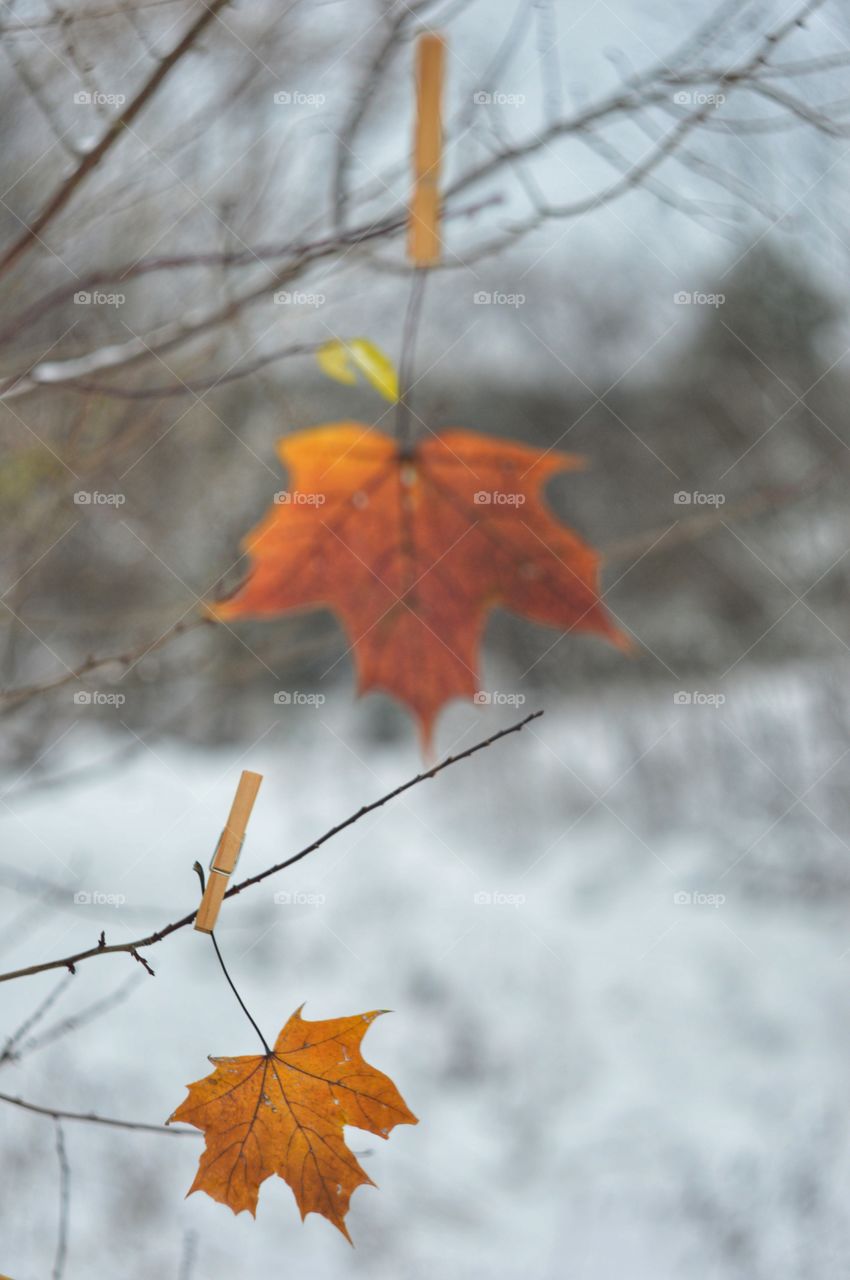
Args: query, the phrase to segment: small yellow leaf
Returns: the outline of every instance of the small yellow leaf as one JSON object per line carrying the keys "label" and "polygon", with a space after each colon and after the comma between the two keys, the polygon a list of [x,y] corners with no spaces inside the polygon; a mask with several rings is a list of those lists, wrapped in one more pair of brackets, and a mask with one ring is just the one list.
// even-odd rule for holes
{"label": "small yellow leaf", "polygon": [[349,344],[353,360],[355,364],[375,389],[388,400],[392,402],[397,401],[399,393],[397,373],[391,360],[381,349],[366,339],[355,339]]}
{"label": "small yellow leaf", "polygon": [[329,377],[339,382],[349,385],[355,385],[357,381],[357,376],[349,361],[349,352],[347,346],[339,340],[333,340],[322,345],[317,352],[317,361],[322,371]]}
{"label": "small yellow leaf", "polygon": [[385,398],[391,402],[397,401],[399,395],[397,374],[392,361],[380,348],[367,339],[356,338],[349,341],[333,340],[323,345],[317,353],[317,360],[321,369],[327,376],[347,385],[354,385],[357,380],[357,370]]}

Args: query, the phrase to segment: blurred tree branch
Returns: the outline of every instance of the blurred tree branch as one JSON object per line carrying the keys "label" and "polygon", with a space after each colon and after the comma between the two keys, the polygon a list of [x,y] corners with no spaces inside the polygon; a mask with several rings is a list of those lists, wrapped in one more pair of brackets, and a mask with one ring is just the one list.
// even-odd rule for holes
{"label": "blurred tree branch", "polygon": [[90,657],[74,669],[69,668],[63,673],[45,682],[16,690],[0,691],[0,702],[5,702],[15,706],[43,693],[54,691],[73,682],[78,682],[91,673],[106,666],[115,666],[128,670],[144,658],[187,632],[212,623],[212,619],[203,614],[182,619],[167,629],[152,641],[148,641],[133,649],[117,654]]}
{"label": "blurred tree branch", "polygon": [[[456,208],[457,195],[494,178],[505,166],[517,172],[517,165],[564,138],[575,136],[609,158],[621,172],[615,181],[578,199],[557,205],[531,193],[532,215],[514,222],[500,237],[464,254],[464,265],[499,251],[551,219],[572,218],[610,203],[643,185],[692,214],[697,212],[691,201],[686,206],[661,183],[653,187],[653,174],[665,161],[684,152],[684,142],[695,130],[723,128],[710,101],[680,116],[639,161],[631,163],[595,130],[611,119],[636,115],[654,106],[677,112],[670,93],[673,88],[711,86],[715,94],[745,88],[783,108],[780,120],[752,121],[753,129],[774,129],[790,119],[837,137],[845,136],[849,125],[830,116],[828,107],[816,108],[775,84],[780,75],[791,79],[843,64],[847,55],[840,54],[772,66],[768,59],[781,43],[817,9],[824,0],[807,0],[783,23],[763,35],[751,57],[728,67],[685,65],[706,42],[715,22],[681,51],[682,67],[661,63],[629,79],[623,88],[568,116],[548,121],[532,138],[508,143],[455,179],[444,194],[447,217],[470,218],[499,198],[496,194],[468,208]],[[405,226],[407,210],[395,207],[347,231],[341,226],[353,198],[345,183],[352,142],[378,84],[379,75],[364,78],[349,113],[337,132],[337,158],[329,219],[337,230],[314,241],[138,259],[112,268],[93,271],[29,304],[0,331],[0,345],[7,344],[78,292],[125,283],[152,272],[219,266],[230,270],[264,266],[269,276],[262,284],[236,293],[222,305],[191,321],[171,321],[103,350],[53,361],[42,375],[38,360],[6,376],[0,385],[0,395],[6,398],[73,384],[99,394],[106,389],[89,375],[119,372],[163,355],[235,320],[243,311],[276,290],[297,281],[317,262],[344,258],[353,248],[394,239]],[[53,194],[27,230],[0,259],[0,272],[26,250],[62,207],[160,85],[168,69],[188,50],[213,15],[211,10],[201,16],[58,191]],[[382,70],[425,2],[410,12],[405,6],[394,14],[370,64]],[[702,175],[746,199],[747,193],[741,181],[715,164],[684,155],[685,163],[700,164]],[[377,180],[377,189],[388,190],[391,173]],[[194,384],[206,390],[217,384],[213,377]],[[176,386],[166,394],[182,394]]]}
{"label": "blurred tree branch", "polygon": [[148,1132],[179,1137],[186,1136],[200,1136],[197,1131],[192,1129],[122,1120],[90,1113],[61,1110],[32,1103],[21,1098],[0,1092],[0,1101],[58,1121],[65,1120],[77,1121],[136,1131]]}
{"label": "blurred tree branch", "polygon": [[202,33],[230,0],[204,0],[202,12],[169,54],[162,58],[153,72],[121,113],[114,118],[99,141],[82,156],[77,166],[49,197],[43,207],[25,227],[18,239],[0,256],[0,276],[37,243],[43,243],[42,236],[54,219],[65,207],[78,189],[89,177],[156,93],[171,71],[192,48]]}

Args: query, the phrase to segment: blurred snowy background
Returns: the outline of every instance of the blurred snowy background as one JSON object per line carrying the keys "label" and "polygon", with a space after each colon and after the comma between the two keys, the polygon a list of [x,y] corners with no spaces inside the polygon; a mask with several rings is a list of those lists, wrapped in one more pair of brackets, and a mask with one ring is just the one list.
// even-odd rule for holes
{"label": "blurred snowy background", "polygon": [[[238,542],[283,483],[273,444],[286,431],[347,416],[390,423],[372,391],[322,381],[313,350],[331,336],[368,336],[396,359],[409,284],[398,217],[408,190],[412,38],[427,25],[449,34],[446,265],[428,284],[413,407],[427,427],[464,426],[586,454],[590,468],[553,484],[552,506],[606,554],[605,599],[637,644],[634,658],[498,614],[488,629],[482,678],[491,706],[450,708],[439,724],[438,751],[460,749],[540,705],[543,719],[371,815],[292,870],[227,904],[218,934],[237,983],[268,1036],[304,1000],[313,1019],[386,1005],[364,1055],[394,1078],[421,1123],[379,1139],[349,1135],[379,1191],[358,1190],[349,1221],[355,1251],[315,1216],[302,1225],[287,1187],[265,1184],[256,1223],[199,1195],[185,1201],[201,1139],[63,1123],[69,1175],[68,1252],[56,1262],[61,1180],[53,1121],[1,1102],[4,1168],[0,1269],[15,1279],[219,1280],[262,1270],[326,1277],[577,1280],[836,1280],[850,1272],[850,1020],[845,999],[850,948],[848,377],[847,238],[850,19],[840,2],[657,5],[653,0],[493,3],[227,5],[36,240],[4,268],[4,254],[206,7],[190,0],[55,4],[21,0],[1,12],[0,478],[2,969],[144,934],[191,909],[241,768],[266,774],[241,864],[247,874],[283,858],[421,767],[408,717],[380,696],[357,703],[344,638],[328,616],[168,635],[209,596],[239,579]],[[214,1055],[254,1052],[253,1037],[203,938],[186,929],[148,952],[156,978],[122,955],[1,986],[0,1092],[43,1106],[160,1124]],[[46,998],[51,1008],[4,1053],[4,1043]]]}
{"label": "blurred snowy background", "polygon": [[[247,1003],[269,1036],[304,998],[314,1019],[381,1005],[395,1010],[369,1031],[365,1056],[397,1080],[421,1124],[396,1130],[387,1142],[348,1131],[378,1189],[357,1191],[350,1220],[354,1252],[318,1217],[302,1225],[287,1187],[265,1183],[255,1224],[198,1194],[184,1201],[201,1140],[64,1124],[72,1184],[68,1275],[224,1277],[274,1267],[318,1277],[616,1277],[839,1277],[850,1267],[847,956],[849,952],[845,665],[821,688],[805,668],[729,682],[723,708],[672,705],[670,698],[627,691],[571,701],[522,732],[373,815],[290,871],[227,904],[217,936]],[[243,763],[266,774],[241,865],[247,874],[308,843],[321,829],[418,769],[413,744],[374,746],[360,731],[360,710],[339,699],[334,707],[273,720],[261,739],[236,749],[189,749],[170,739],[114,770],[106,763],[72,787],[4,796],[8,894],[2,963],[67,953],[91,944],[101,927],[112,940],[137,935],[190,909],[197,893],[192,860],[206,862],[229,790]],[[10,1030],[64,980],[63,996],[32,1037],[114,996],[120,1002],[88,1025],[29,1050],[3,1070],[2,1090],[42,1103],[155,1123],[165,1119],[213,1055],[256,1051],[255,1037],[225,985],[207,939],[185,930],[147,953],[158,975],[150,979],[128,956],[88,963],[70,981],[45,974],[4,988],[4,1020]],[[53,1123],[7,1106],[3,1126],[8,1174],[3,1244],[11,1276],[31,1280],[50,1274],[58,1209]],[[449,714],[446,743],[466,744],[481,731],[472,711]],[[97,735],[66,751],[69,765],[123,744]],[[125,898],[120,906],[77,905],[61,886]],[[275,903],[282,888],[299,901]]]}

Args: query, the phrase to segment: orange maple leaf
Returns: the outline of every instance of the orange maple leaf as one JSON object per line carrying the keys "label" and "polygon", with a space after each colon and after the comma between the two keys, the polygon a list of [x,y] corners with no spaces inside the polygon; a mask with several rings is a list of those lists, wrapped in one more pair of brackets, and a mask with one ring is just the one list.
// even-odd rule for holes
{"label": "orange maple leaf", "polygon": [[344,1142],[343,1125],[351,1125],[385,1138],[396,1124],[418,1124],[391,1080],[363,1060],[359,1045],[369,1026],[384,1010],[335,1019],[314,1021],[302,1019],[300,1008],[289,1018],[270,1054],[210,1059],[216,1069],[206,1078],[190,1084],[188,1097],[168,1120],[186,1122],[205,1132],[206,1146],[189,1194],[201,1190],[238,1213],[245,1209],[255,1216],[260,1184],[275,1173],[285,1180],[294,1192],[303,1220],[310,1211],[326,1217],[351,1241],[344,1220],[353,1191],[362,1184],[374,1185]]}
{"label": "orange maple leaf", "polygon": [[296,433],[279,441],[278,452],[289,473],[290,486],[243,543],[253,565],[248,579],[232,597],[209,608],[217,618],[264,617],[302,608],[330,607],[342,621],[354,650],[360,692],[380,688],[408,705],[418,717],[427,748],[438,709],[453,697],[472,697],[477,689],[477,655],[486,615],[497,605],[536,621],[570,631],[598,631],[624,647],[628,645],[599,602],[599,556],[551,513],[542,496],[543,485],[556,473],[581,467],[582,460],[566,453],[538,450],[460,430],[450,430],[402,451],[391,438],[364,424],[344,421]]}

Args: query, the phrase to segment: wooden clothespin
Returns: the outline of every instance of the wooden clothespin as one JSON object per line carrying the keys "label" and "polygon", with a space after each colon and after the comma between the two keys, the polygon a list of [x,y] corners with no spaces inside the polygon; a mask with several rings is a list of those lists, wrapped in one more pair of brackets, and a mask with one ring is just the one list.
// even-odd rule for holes
{"label": "wooden clothespin", "polygon": [[228,887],[229,877],[235,868],[244,840],[246,828],[263,776],[253,772],[243,771],[237,788],[228,819],[210,863],[210,873],[194,925],[195,930],[211,933],[215,926],[223,899]]}
{"label": "wooden clothespin", "polygon": [[408,255],[416,267],[428,267],[438,264],[441,252],[439,180],[442,154],[442,129],[441,106],[445,56],[445,40],[437,34],[427,33],[420,37],[416,50],[417,112],[414,145],[414,185],[409,212]]}

